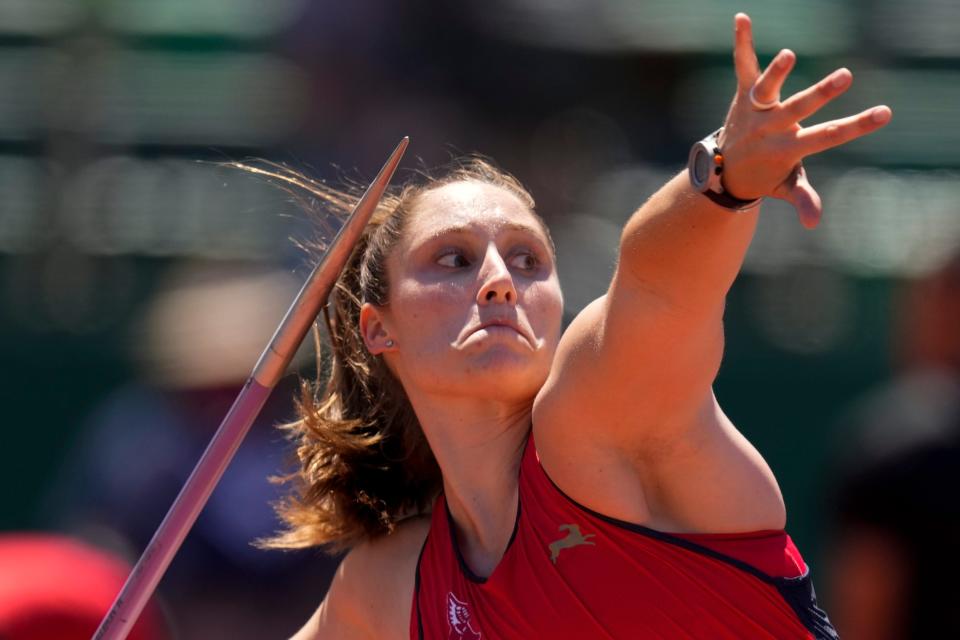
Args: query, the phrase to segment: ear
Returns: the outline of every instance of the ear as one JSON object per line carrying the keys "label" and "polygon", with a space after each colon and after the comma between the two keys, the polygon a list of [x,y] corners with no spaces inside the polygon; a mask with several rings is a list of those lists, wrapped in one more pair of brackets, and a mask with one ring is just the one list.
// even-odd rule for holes
{"label": "ear", "polygon": [[390,332],[387,326],[387,320],[383,311],[370,303],[362,303],[359,321],[361,334],[366,347],[371,354],[376,355],[396,350],[396,345],[391,341]]}

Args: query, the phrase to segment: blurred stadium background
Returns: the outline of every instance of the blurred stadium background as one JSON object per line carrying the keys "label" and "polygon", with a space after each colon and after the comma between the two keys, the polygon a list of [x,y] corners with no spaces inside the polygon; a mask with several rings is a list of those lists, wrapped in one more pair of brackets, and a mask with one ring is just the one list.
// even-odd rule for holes
{"label": "blurred stadium background", "polygon": [[[751,13],[762,65],[783,46],[797,51],[799,62],[786,91],[798,91],[840,65],[854,70],[854,86],[824,118],[886,102],[895,114],[885,131],[808,162],[808,171],[823,197],[827,214],[819,230],[805,232],[786,205],[770,202],[727,307],[727,355],[716,388],[722,405],[771,463],[787,499],[790,531],[813,565],[830,612],[850,606],[850,588],[825,580],[832,567],[840,566],[837,494],[850,467],[901,446],[900,423],[877,435],[861,416],[911,371],[957,365],[960,284],[943,284],[943,269],[960,248],[960,36],[960,5],[950,0],[813,0],[803,3],[780,0],[464,0],[421,3],[313,0],[0,0],[0,338],[3,444],[0,448],[0,530],[60,531],[135,560],[175,495],[306,273],[306,259],[291,239],[311,237],[314,229],[290,196],[252,176],[216,166],[219,161],[266,157],[332,182],[345,175],[368,180],[402,134],[413,138],[404,167],[435,166],[456,153],[477,151],[493,157],[530,187],[557,240],[568,318],[603,290],[612,268],[620,226],[637,206],[685,162],[688,146],[721,123],[733,89],[730,24],[736,10]],[[333,563],[318,552],[284,554],[252,550],[248,543],[275,527],[267,503],[278,492],[265,477],[282,469],[286,446],[271,425],[291,416],[292,375],[244,446],[159,590],[160,604],[176,638],[281,638],[293,633],[321,600]],[[946,385],[939,401],[949,404],[957,388]]]}

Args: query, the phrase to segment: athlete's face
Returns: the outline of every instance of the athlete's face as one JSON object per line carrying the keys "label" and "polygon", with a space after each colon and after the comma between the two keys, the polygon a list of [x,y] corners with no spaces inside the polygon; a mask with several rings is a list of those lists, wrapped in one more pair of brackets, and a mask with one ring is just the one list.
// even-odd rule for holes
{"label": "athlete's face", "polygon": [[389,303],[377,309],[365,304],[361,322],[367,343],[373,353],[382,353],[410,394],[415,391],[495,398],[513,401],[531,400],[546,379],[561,330],[562,298],[550,243],[539,222],[519,198],[502,188],[476,182],[457,182],[426,192],[417,201],[407,221],[403,236],[388,258]]}

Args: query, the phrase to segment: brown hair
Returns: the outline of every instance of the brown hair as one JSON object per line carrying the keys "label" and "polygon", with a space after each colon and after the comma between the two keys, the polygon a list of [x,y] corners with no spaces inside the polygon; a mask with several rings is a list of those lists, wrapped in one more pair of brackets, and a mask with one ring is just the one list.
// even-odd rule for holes
{"label": "brown hair", "polygon": [[[258,543],[261,547],[290,549],[322,545],[332,551],[343,551],[363,540],[389,534],[404,517],[426,512],[442,487],[440,471],[411,405],[401,385],[380,356],[370,355],[359,332],[359,311],[365,301],[381,307],[389,303],[389,284],[386,268],[387,258],[402,236],[407,221],[421,194],[453,182],[474,181],[498,186],[517,196],[533,213],[534,201],[518,180],[481,157],[471,156],[455,160],[437,177],[421,171],[419,179],[385,195],[336,284],[324,313],[329,339],[330,360],[328,380],[303,383],[297,407],[300,418],[281,427],[296,444],[300,469],[276,480],[293,484],[294,490],[275,506],[287,529]],[[275,164],[266,168],[236,164],[240,168],[277,180],[305,204],[315,211],[318,205],[339,217],[347,216],[361,195],[358,187],[336,189]],[[550,236],[543,221],[534,213],[550,240]],[[303,191],[317,200],[304,200]],[[322,242],[309,247],[323,250]]]}

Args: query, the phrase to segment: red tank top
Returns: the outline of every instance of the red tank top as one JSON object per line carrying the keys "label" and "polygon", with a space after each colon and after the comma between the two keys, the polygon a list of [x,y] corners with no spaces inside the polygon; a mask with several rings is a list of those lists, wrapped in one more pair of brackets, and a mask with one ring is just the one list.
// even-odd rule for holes
{"label": "red tank top", "polygon": [[601,515],[573,501],[551,482],[540,464],[531,435],[524,453],[519,478],[519,504],[515,529],[503,557],[488,579],[474,575],[464,561],[455,540],[452,520],[442,494],[435,502],[430,529],[418,562],[410,629],[411,639],[488,640],[507,638],[641,638],[768,639],[836,638],[836,633],[817,604],[804,562],[786,532],[779,531],[729,535],[671,535]]}

